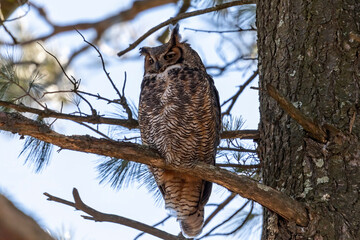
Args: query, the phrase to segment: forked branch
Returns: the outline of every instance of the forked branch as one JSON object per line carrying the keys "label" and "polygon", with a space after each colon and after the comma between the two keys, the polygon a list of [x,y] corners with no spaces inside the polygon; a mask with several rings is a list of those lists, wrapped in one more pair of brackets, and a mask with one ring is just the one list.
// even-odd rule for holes
{"label": "forked branch", "polygon": [[116,215],[112,214],[103,213],[96,210],[90,207],[84,203],[80,197],[78,190],[74,187],[73,194],[74,202],[69,201],[52,195],[48,193],[43,194],[48,197],[46,200],[53,201],[67,205],[75,208],[84,212],[90,216],[81,215],[84,219],[91,220],[98,222],[111,222],[127,226],[163,239],[174,240],[178,240],[177,236],[170,234],[166,232],[145,224],[131,219]]}
{"label": "forked branch", "polygon": [[156,151],[146,146],[128,142],[121,142],[95,138],[90,136],[66,136],[58,133],[52,130],[47,126],[38,122],[26,118],[17,113],[6,113],[0,112],[0,129],[22,135],[28,135],[36,138],[42,141],[56,145],[63,149],[70,149],[75,151],[91,153],[132,161],[160,168],[182,172],[183,174],[195,175],[205,180],[216,183],[244,197],[255,201],[280,215],[289,221],[293,221],[302,226],[308,225],[308,217],[307,212],[304,206],[287,195],[267,186],[257,182],[245,176],[238,175],[235,173],[210,165],[200,162],[191,167],[167,165]]}

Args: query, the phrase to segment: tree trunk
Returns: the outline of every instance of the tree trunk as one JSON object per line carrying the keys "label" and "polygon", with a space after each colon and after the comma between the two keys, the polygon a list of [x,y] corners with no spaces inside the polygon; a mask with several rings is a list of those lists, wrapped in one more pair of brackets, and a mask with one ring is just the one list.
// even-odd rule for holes
{"label": "tree trunk", "polygon": [[[306,227],[301,227],[284,219],[272,212],[265,210],[264,215],[263,239],[360,239],[360,113],[359,109],[360,85],[360,43],[358,37],[360,33],[360,2],[356,0],[336,0],[332,1],[318,0],[312,1],[296,0],[265,0],[257,2],[257,16],[260,88],[260,131],[259,154],[263,167],[264,183],[281,191],[307,206],[309,210],[310,224]],[[315,140],[266,93],[267,84],[271,84],[300,111],[324,128],[327,134],[327,141],[323,143]]]}

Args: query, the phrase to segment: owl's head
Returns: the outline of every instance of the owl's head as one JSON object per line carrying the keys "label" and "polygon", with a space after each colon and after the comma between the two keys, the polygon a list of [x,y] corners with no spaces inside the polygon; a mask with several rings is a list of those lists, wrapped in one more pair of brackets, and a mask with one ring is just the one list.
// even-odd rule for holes
{"label": "owl's head", "polygon": [[190,46],[190,45],[184,42],[180,42],[181,38],[179,31],[179,25],[177,24],[172,31],[170,38],[168,42],[162,45],[155,47],[144,47],[140,49],[140,54],[145,57],[145,61],[144,65],[145,69],[144,76],[146,73],[150,73],[154,74],[163,72],[167,68],[176,64],[181,64],[193,68],[197,68],[201,70],[205,71],[205,68],[199,56]]}

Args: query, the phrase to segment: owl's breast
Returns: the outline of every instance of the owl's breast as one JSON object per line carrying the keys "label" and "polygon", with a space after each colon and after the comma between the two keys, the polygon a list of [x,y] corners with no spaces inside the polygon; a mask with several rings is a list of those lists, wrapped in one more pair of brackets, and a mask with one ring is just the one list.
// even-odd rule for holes
{"label": "owl's breast", "polygon": [[167,159],[169,163],[179,164],[178,160],[191,162],[204,159],[210,159],[209,156],[213,156],[216,136],[216,113],[214,109],[214,98],[212,89],[206,73],[188,68],[172,68],[160,74],[145,77],[143,81],[139,107],[139,121],[143,142],[157,149]]}

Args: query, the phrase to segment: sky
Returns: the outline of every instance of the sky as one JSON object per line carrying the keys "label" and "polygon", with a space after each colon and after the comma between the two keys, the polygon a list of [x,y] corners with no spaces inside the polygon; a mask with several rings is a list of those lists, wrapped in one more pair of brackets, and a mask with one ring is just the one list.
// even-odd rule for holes
{"label": "sky", "polygon": [[[45,229],[52,233],[60,234],[67,240],[135,239],[139,231],[113,223],[97,223],[81,218],[82,213],[64,205],[47,201],[44,192],[72,201],[72,188],[76,187],[85,203],[102,212],[120,215],[152,225],[168,216],[161,202],[156,204],[151,193],[137,183],[133,183],[130,187],[116,191],[106,184],[100,184],[96,166],[103,158],[100,156],[64,150],[58,152],[59,148],[55,147],[49,165],[39,173],[35,173],[33,166],[26,164],[24,156],[19,157],[24,141],[19,136],[2,133],[0,137],[0,191],[16,204],[23,211],[31,216]],[[48,15],[57,24],[67,24],[84,20],[96,20],[123,9],[127,9],[132,1],[103,0],[104,4],[98,4],[98,1],[75,1],[35,0],[36,4],[44,6]],[[119,59],[110,48],[110,45],[103,44],[99,47],[104,54],[108,70],[118,86],[122,86],[125,70],[127,75],[126,93],[128,98],[134,105],[138,104],[139,91],[143,72],[143,61],[138,55],[138,48],[144,45],[152,46],[157,44],[153,35],[128,55],[130,59]],[[110,98],[117,98],[103,72],[96,52],[90,51],[76,59],[71,69],[71,73],[77,78],[82,80],[82,90],[99,93]],[[132,32],[140,35],[152,27],[174,15],[178,9],[175,5],[169,5],[141,14],[129,25],[115,27],[110,30],[115,37],[110,41],[116,43],[119,51],[128,46],[133,39]],[[200,28],[208,29],[213,27],[206,22],[206,18],[191,18],[180,23],[183,38],[188,40],[192,47],[198,51],[205,64],[215,64],[220,61],[215,46],[219,40],[215,37],[210,38],[208,33],[196,33],[184,30],[185,27]],[[245,119],[244,129],[256,129],[258,122],[258,99],[256,90],[248,90],[243,93],[235,106],[237,113]],[[48,42],[45,46],[49,51],[56,51],[60,59],[65,58],[75,49],[84,44],[80,36],[74,33],[62,34]],[[219,91],[221,97],[229,96],[234,93],[234,86],[238,86],[247,79],[248,75],[229,73],[223,77],[215,79],[215,84]],[[49,31],[45,24],[38,21],[36,15],[31,11],[20,21],[36,37]],[[89,130],[67,121],[57,121],[55,130],[68,134],[93,134]],[[215,203],[225,199],[230,193],[217,186],[213,191],[209,203]],[[163,226],[158,227],[174,234],[178,234],[179,230],[178,224],[173,217]],[[105,104],[98,104],[97,108],[101,113],[114,114],[117,110]],[[237,207],[245,201],[237,197],[225,211],[224,216],[230,213]],[[259,225],[257,230],[245,239],[260,239]],[[146,240],[158,239],[149,235],[145,235],[139,239]],[[88,39],[93,34],[90,30],[82,32]],[[21,15],[27,9],[23,8],[16,12],[13,16]],[[206,215],[211,213],[214,207],[210,206],[205,209]],[[257,86],[255,81],[251,86]]]}

